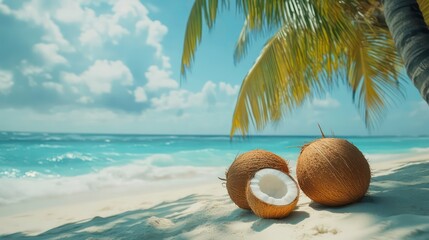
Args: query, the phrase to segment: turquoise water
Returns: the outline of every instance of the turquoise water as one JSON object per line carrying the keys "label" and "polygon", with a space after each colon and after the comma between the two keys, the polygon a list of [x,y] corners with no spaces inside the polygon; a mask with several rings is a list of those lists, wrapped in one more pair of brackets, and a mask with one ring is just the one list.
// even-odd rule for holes
{"label": "turquoise water", "polygon": [[[238,154],[254,149],[263,149],[274,152],[290,161],[296,161],[301,146],[319,137],[317,136],[261,136],[244,139],[235,137],[232,142],[228,136],[183,136],[149,135],[72,134],[0,132],[0,204],[24,199],[28,196],[45,196],[42,194],[61,194],[68,193],[67,188],[72,192],[84,191],[113,186],[118,186],[130,184],[145,184],[149,186],[152,182],[161,181],[171,181],[176,178],[186,178],[201,177],[211,169],[218,173],[220,168],[224,171]],[[345,137],[360,149],[370,161],[390,160],[396,154],[426,152],[429,148],[429,137]],[[39,188],[41,191],[30,194],[29,188]],[[60,192],[57,186],[66,186]]]}

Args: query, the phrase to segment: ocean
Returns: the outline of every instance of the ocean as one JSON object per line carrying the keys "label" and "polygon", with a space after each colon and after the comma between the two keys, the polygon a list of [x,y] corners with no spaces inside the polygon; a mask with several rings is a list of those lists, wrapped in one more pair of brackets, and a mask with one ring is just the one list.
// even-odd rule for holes
{"label": "ocean", "polygon": [[[163,186],[173,186],[182,182],[195,183],[224,176],[225,171],[237,155],[253,149],[264,149],[275,153],[291,162],[296,161],[301,146],[321,136],[254,136],[245,138],[237,137],[231,140],[228,136],[166,135],[128,135],[106,134],[68,134],[46,133],[0,132],[0,205],[9,204],[39,198],[97,191],[111,188],[138,187],[152,191]],[[357,146],[364,154],[369,162],[396,160],[402,156],[429,153],[429,137],[344,137]]]}

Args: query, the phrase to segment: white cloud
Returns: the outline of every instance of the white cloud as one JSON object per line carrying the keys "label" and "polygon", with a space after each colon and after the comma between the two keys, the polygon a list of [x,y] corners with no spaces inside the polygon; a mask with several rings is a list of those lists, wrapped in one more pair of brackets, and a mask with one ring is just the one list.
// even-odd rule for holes
{"label": "white cloud", "polygon": [[[41,27],[46,31],[42,38],[45,42],[58,45],[61,50],[66,52],[71,51],[75,51],[75,49],[64,37],[59,27],[54,21],[69,24],[80,24],[81,32],[80,40],[83,45],[88,45],[93,46],[97,43],[109,40],[115,43],[124,35],[129,34],[128,29],[118,24],[122,17],[127,17],[126,12],[120,12],[112,14],[107,13],[97,16],[94,10],[87,6],[93,4],[93,2],[80,0],[64,0],[56,2],[53,6],[47,7],[43,1],[37,0],[33,0],[23,4],[21,8],[15,10],[11,9],[6,5],[0,2],[0,13],[11,15],[20,20],[29,22]],[[138,9],[135,17],[147,19],[147,10],[139,1],[135,0],[129,1],[108,1],[108,4],[112,5],[112,11],[117,11],[115,8],[116,5],[122,5]],[[90,32],[94,30],[97,34]],[[95,43],[90,41],[95,39]],[[100,37],[97,39],[94,37]]]}
{"label": "white cloud", "polygon": [[98,15],[91,9],[83,6],[89,3],[80,1],[65,0],[61,2],[60,7],[56,10],[54,15],[57,20],[66,23],[76,23],[81,24],[81,33],[79,39],[82,45],[87,46],[101,46],[104,41],[111,40],[115,43],[123,36],[129,34],[128,29],[121,25],[121,20],[131,18],[136,21],[135,28],[138,33],[145,31],[147,34],[146,39],[146,43],[156,49],[156,53],[158,57],[162,57],[162,46],[160,43],[167,32],[168,28],[158,20],[153,20],[148,16],[149,12],[147,7],[137,0],[110,1],[107,3],[112,5],[111,13],[106,13]]}
{"label": "white cloud", "polygon": [[0,71],[0,93],[6,93],[11,89],[14,84],[13,77],[13,73],[9,71],[1,70]]}
{"label": "white cloud", "polygon": [[146,18],[148,14],[149,13],[147,9],[140,1],[136,0],[122,0],[120,1],[114,1],[114,4],[112,9],[116,16],[121,17],[131,17],[129,16],[135,17],[139,16],[142,18]]}
{"label": "white cloud", "polygon": [[90,19],[83,23],[81,33],[79,39],[83,46],[101,46],[104,41],[109,40],[115,44],[125,35],[129,34],[129,31],[118,23],[118,19],[111,15],[102,15],[98,17],[94,16],[90,18]]}
{"label": "white cloud", "polygon": [[237,94],[238,94],[240,88],[241,87],[237,85],[233,86],[227,83],[221,82],[220,81],[219,86],[220,91],[224,92],[228,95],[233,96]]}
{"label": "white cloud", "polygon": [[159,21],[157,20],[153,21],[149,19],[143,19],[136,23],[136,26],[137,32],[147,31],[147,35],[146,42],[148,45],[153,46],[156,50],[156,56],[161,57],[162,55],[162,47],[161,42],[163,38],[168,31],[168,28]]}
{"label": "white cloud", "polygon": [[[46,42],[54,44],[61,48],[62,51],[74,51],[74,49],[68,41],[64,37],[61,32],[59,27],[54,22],[51,17],[50,9],[45,7],[43,1],[34,0],[24,3],[22,8],[15,10],[10,10],[10,8],[8,13],[12,15],[18,19],[22,21],[26,21],[41,27],[46,31],[42,39]],[[8,10],[2,10],[7,11]]]}
{"label": "white cloud", "polygon": [[43,68],[29,64],[26,60],[22,60],[24,61],[21,61],[21,68],[20,66],[21,73],[25,76],[29,76],[38,75],[44,72]]}
{"label": "white cloud", "polygon": [[336,108],[340,106],[340,102],[333,98],[328,94],[325,99],[315,99],[312,101],[312,105],[317,107],[324,108]]}
{"label": "white cloud", "polygon": [[[82,81],[82,79],[77,75],[73,73],[66,72],[62,72],[61,75],[62,80],[70,84],[80,84]],[[74,92],[78,93],[78,89],[74,87],[73,86]]]}
{"label": "white cloud", "polygon": [[205,106],[207,107],[216,103],[216,84],[210,81],[208,81],[203,87],[201,91],[195,93],[187,90],[181,89],[177,90],[173,90],[156,98],[152,98],[151,101],[152,105],[155,110],[163,111],[168,110],[179,110],[188,108]]}
{"label": "white cloud", "polygon": [[166,56],[162,56],[162,68],[166,69],[170,69],[171,68],[170,59],[170,58]]}
{"label": "white cloud", "polygon": [[64,91],[64,89],[62,85],[58,83],[49,81],[47,82],[43,82],[42,85],[44,88],[53,90],[59,93],[63,93]]}
{"label": "white cloud", "polygon": [[79,75],[72,73],[62,73],[62,79],[66,82],[70,84],[82,84],[87,86],[92,93],[97,94],[110,93],[112,89],[112,84],[116,82],[124,86],[129,86],[133,84],[133,77],[131,72],[127,66],[121,61],[98,60],[85,71]]}
{"label": "white cloud", "polygon": [[130,34],[126,27],[121,24],[121,20],[129,17],[138,18],[134,21],[141,19],[148,19],[147,15],[148,13],[147,9],[137,0],[108,1],[108,4],[112,5],[111,13],[105,13],[98,15],[92,9],[84,5],[89,5],[90,2],[62,1],[62,3],[55,13],[56,19],[62,22],[72,24],[80,24],[80,32],[79,41],[84,46],[97,47],[101,47],[104,42],[109,41],[115,44],[124,36]]}
{"label": "white cloud", "polygon": [[135,102],[141,102],[139,103],[146,102],[147,100],[147,96],[145,91],[143,87],[137,87],[134,91]]}
{"label": "white cloud", "polygon": [[106,21],[107,27],[108,25],[107,32],[108,36],[112,39],[118,39],[124,35],[125,35],[129,34],[129,31],[125,28],[121,26],[118,24],[112,24],[112,22]]}
{"label": "white cloud", "polygon": [[70,24],[73,23],[79,23],[83,21],[86,17],[92,10],[88,9],[82,9],[80,1],[74,0],[61,0],[63,1],[59,1],[60,6],[56,10],[54,14],[55,19],[61,22]]}
{"label": "white cloud", "polygon": [[87,96],[81,96],[77,101],[78,103],[85,104],[93,103],[94,102],[93,99]]}
{"label": "white cloud", "polygon": [[1,2],[3,1],[0,1],[0,13],[2,13],[6,15],[12,14],[11,13],[11,9],[6,5]]}
{"label": "white cloud", "polygon": [[172,74],[170,70],[166,69],[162,69],[155,65],[151,65],[148,69],[145,74],[146,77],[148,81],[145,87],[149,91],[156,91],[162,89],[175,89],[179,87],[179,84],[173,79],[171,77]]}
{"label": "white cloud", "polygon": [[[156,56],[162,59],[163,55],[162,53],[163,49],[161,42],[168,31],[168,27],[163,24],[157,20],[153,20],[148,16],[149,12],[147,8],[138,1],[134,0],[130,0],[126,1],[117,1],[114,7],[115,13],[121,16],[130,16],[128,15],[136,16],[136,15],[140,16],[138,21],[136,22],[135,27],[136,32],[139,33],[146,32],[146,43],[150,46],[154,47],[156,51]],[[157,11],[152,6],[153,11]]]}
{"label": "white cloud", "polygon": [[[89,46],[93,47],[97,46],[101,46],[106,39],[101,35],[106,31],[108,27],[108,23],[104,22],[97,17],[95,12],[91,9],[87,7],[82,8],[83,3],[81,1],[71,0],[64,0],[59,2],[60,3],[59,7],[55,10],[54,15],[56,20],[63,23],[70,24],[79,24],[81,32],[79,38],[80,43],[85,46]],[[103,20],[107,19],[104,16]]]}
{"label": "white cloud", "polygon": [[[62,52],[76,51],[75,49],[63,35],[57,23],[58,22],[68,24],[77,24],[80,29],[79,40],[82,46],[97,47],[101,47],[104,42],[109,41],[115,44],[124,36],[130,34],[129,27],[123,24],[130,23],[134,24],[136,33],[146,32],[146,43],[150,46],[156,48],[156,57],[163,57],[161,42],[164,36],[168,32],[168,28],[158,20],[154,20],[149,17],[149,9],[138,0],[106,1],[111,7],[110,11],[106,11],[98,15],[91,7],[98,4],[92,1],[78,0],[64,0],[56,2],[47,8],[43,1],[37,0],[31,0],[23,4],[21,8],[17,9],[10,9],[6,4],[0,3],[0,12],[13,16],[19,20],[29,22],[41,27],[46,31],[42,39],[44,42],[57,45]],[[154,12],[157,8],[152,7]]]}
{"label": "white cloud", "polygon": [[103,40],[99,33],[93,29],[89,29],[82,32],[79,37],[79,40],[82,45],[90,46],[92,47],[101,46],[103,42]]}
{"label": "white cloud", "polygon": [[[210,105],[214,105],[216,102],[216,84],[210,81],[207,81],[203,87],[201,93],[196,94],[195,102],[199,100]],[[201,100],[199,99],[200,97],[201,99]]]}
{"label": "white cloud", "polygon": [[181,89],[179,90],[173,90],[171,91],[167,94],[162,94],[160,97],[151,99],[152,106],[157,110],[163,111],[166,110],[177,110],[187,108],[191,106],[192,106],[192,102],[189,101],[189,95],[192,94],[188,91]]}
{"label": "white cloud", "polygon": [[[20,8],[12,9],[0,2],[0,12],[12,16],[18,20],[25,22],[33,26],[37,26],[43,30],[43,34],[41,38],[35,40],[41,42],[33,46],[33,51],[41,56],[45,62],[48,68],[54,65],[67,63],[67,60],[59,52],[74,52],[75,48],[70,43],[63,35],[59,26],[54,21],[52,11],[52,6],[47,6],[45,2],[38,0],[29,0],[31,1],[26,1],[21,4]],[[26,76],[34,75],[27,70]],[[29,81],[34,83],[34,79],[29,78]]]}
{"label": "white cloud", "polygon": [[59,54],[58,55],[59,48],[58,46],[54,44],[38,43],[33,46],[33,51],[41,56],[43,60],[44,60],[46,64],[51,66],[59,64],[67,64],[68,62],[64,57]]}

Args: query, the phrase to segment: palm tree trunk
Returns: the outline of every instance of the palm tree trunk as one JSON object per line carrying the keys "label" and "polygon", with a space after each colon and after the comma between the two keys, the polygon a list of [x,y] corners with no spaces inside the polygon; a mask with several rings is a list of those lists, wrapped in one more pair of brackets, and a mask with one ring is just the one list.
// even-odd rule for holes
{"label": "palm tree trunk", "polygon": [[429,104],[429,29],[425,22],[416,0],[384,0],[384,11],[386,22],[391,33],[397,48],[404,62],[407,73],[419,91],[424,100]]}

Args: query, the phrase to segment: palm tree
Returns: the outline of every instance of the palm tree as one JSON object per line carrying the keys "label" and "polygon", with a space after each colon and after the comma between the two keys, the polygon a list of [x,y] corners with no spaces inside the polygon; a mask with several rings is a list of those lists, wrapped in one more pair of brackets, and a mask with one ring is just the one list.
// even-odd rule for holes
{"label": "palm tree", "polygon": [[[231,130],[231,137],[238,130],[244,135],[248,132],[251,121],[259,131],[270,121],[278,121],[286,114],[313,97],[320,95],[341,83],[347,84],[352,94],[352,98],[363,116],[367,128],[373,128],[380,120],[386,106],[403,97],[403,86],[406,77],[401,73],[402,63],[386,23],[386,20],[392,30],[403,18],[395,16],[404,10],[392,6],[402,0],[385,0],[386,15],[381,0],[351,0],[347,1],[333,0],[270,0],[236,0],[235,9],[243,14],[245,18],[234,54],[234,59],[237,64],[245,55],[253,39],[258,36],[270,36],[255,62],[243,80],[234,111]],[[218,12],[232,8],[229,0],[195,0],[188,19],[183,50],[181,72],[184,77],[192,62],[196,49],[201,40],[203,21],[209,29],[213,27]],[[420,9],[429,20],[429,0],[419,0]],[[425,84],[416,85],[419,89],[423,87],[423,92],[427,95],[428,77]],[[409,56],[408,49],[402,50],[398,47],[404,58]],[[396,41],[403,39],[400,31],[394,36]],[[407,73],[415,73],[409,69]]]}
{"label": "palm tree", "polygon": [[[388,25],[391,33],[396,44],[396,47],[403,59],[409,76],[425,101],[429,104],[429,29],[420,10],[418,3],[414,0],[385,0],[384,7],[387,25]],[[421,3],[422,11],[427,14],[429,11],[428,7],[429,7],[428,1],[422,1]]]}

